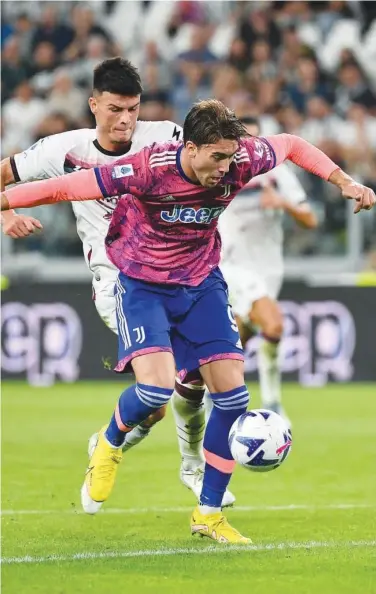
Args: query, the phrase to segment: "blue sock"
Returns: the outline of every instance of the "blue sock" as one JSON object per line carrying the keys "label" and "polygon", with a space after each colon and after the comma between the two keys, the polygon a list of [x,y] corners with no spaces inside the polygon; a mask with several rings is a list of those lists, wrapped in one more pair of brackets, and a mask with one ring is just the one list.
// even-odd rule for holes
{"label": "blue sock", "polygon": [[172,395],[173,389],[163,388],[137,383],[124,390],[120,397],[114,413],[105,434],[108,441],[114,446],[119,447],[123,444],[126,433],[143,421],[151,414],[168,402]]}
{"label": "blue sock", "polygon": [[227,392],[211,394],[214,405],[207,425],[204,440],[204,452],[206,461],[202,492],[200,498],[200,505],[221,508],[223,496],[230,481],[235,463],[232,457],[228,443],[228,435],[233,422],[246,411],[249,400],[248,388],[244,385]]}

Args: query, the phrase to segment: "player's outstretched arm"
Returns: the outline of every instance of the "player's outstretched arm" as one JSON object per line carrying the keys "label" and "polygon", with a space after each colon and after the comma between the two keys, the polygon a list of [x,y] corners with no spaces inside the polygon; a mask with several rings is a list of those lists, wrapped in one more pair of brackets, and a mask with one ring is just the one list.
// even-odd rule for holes
{"label": "player's outstretched arm", "polygon": [[354,181],[349,175],[344,172],[324,153],[319,149],[298,136],[286,134],[278,134],[280,135],[271,136],[266,139],[273,149],[276,156],[275,167],[287,159],[306,170],[319,176],[339,187],[344,197],[349,199],[353,199],[357,202],[353,211],[356,213],[363,209],[370,210],[376,203],[376,196],[372,189]]}
{"label": "player's outstretched arm", "polygon": [[93,200],[104,197],[98,184],[94,170],[83,170],[71,174],[45,180],[28,183],[13,187],[1,193],[1,211],[16,208],[23,208],[55,203],[62,201],[70,201]]}
{"label": "player's outstretched arm", "polygon": [[144,149],[126,159],[121,159],[112,165],[80,171],[50,179],[28,183],[11,188],[1,193],[1,211],[16,208],[23,208],[66,201],[77,201],[96,200],[105,197],[118,196],[125,194],[141,195],[147,187],[150,172],[145,164],[145,154],[148,149]]}
{"label": "player's outstretched arm", "polygon": [[[39,220],[26,215],[18,215],[14,210],[9,210],[2,215],[1,219],[2,229],[4,234],[9,236],[14,239],[25,237],[33,233],[37,230],[41,230],[43,227]],[[8,157],[1,161],[1,192],[4,192],[6,186],[17,182],[11,164],[11,159]]]}

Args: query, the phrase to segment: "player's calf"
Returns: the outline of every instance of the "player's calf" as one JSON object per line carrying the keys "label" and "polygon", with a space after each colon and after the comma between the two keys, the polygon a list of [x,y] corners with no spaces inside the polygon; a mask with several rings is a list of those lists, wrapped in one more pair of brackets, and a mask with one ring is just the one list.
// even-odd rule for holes
{"label": "player's calf", "polygon": [[263,407],[274,411],[282,415],[288,420],[282,407],[282,399],[281,376],[279,357],[280,351],[280,342],[283,332],[283,317],[278,303],[274,300],[268,297],[263,297],[254,303],[251,314],[252,319],[257,322],[260,328],[262,335],[258,353],[258,364],[260,383],[261,398]]}
{"label": "player's calf", "polygon": [[107,500],[111,493],[114,485],[118,466],[122,458],[122,449],[126,434],[157,410],[167,404],[174,390],[138,383],[126,389],[120,397],[114,413],[106,430],[101,430],[90,460],[81,492],[81,499],[84,510],[88,513],[96,513],[100,508],[103,502]]}
{"label": "player's calf", "polygon": [[[175,389],[171,401],[171,406],[174,415],[180,452],[182,459],[180,470],[180,478],[184,486],[191,490],[199,500],[202,489],[205,461],[203,453],[203,442],[206,424],[205,419],[205,406],[204,402],[205,386],[200,382],[182,384],[177,377],[175,385]],[[231,492],[227,490],[224,495],[222,502],[222,507],[232,506],[235,501],[235,497]]]}

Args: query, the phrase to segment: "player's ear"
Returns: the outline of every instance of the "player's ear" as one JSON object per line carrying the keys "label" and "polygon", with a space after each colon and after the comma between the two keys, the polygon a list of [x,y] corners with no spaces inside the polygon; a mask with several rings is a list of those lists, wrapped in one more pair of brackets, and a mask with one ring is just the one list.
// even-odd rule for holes
{"label": "player's ear", "polygon": [[189,157],[191,157],[192,158],[196,156],[198,148],[192,141],[187,141],[185,145],[186,150],[187,149]]}
{"label": "player's ear", "polygon": [[97,101],[95,97],[89,97],[88,101],[89,107],[94,116],[95,115],[97,111]]}

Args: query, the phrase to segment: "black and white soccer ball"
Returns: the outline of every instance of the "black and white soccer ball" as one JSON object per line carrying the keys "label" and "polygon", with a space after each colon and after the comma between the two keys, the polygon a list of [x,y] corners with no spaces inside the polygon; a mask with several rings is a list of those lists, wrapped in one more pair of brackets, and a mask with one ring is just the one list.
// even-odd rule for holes
{"label": "black and white soccer ball", "polygon": [[287,457],[290,451],[292,443],[292,435],[288,424],[280,415],[272,411],[264,409],[256,409],[248,411],[240,416],[233,424],[229,433],[229,446],[234,460],[247,469],[258,472],[265,472],[273,470],[279,467]]}

